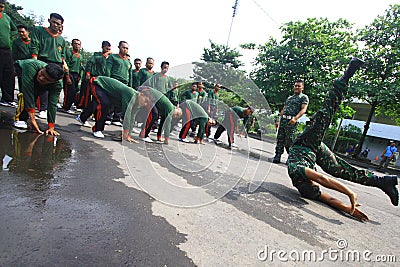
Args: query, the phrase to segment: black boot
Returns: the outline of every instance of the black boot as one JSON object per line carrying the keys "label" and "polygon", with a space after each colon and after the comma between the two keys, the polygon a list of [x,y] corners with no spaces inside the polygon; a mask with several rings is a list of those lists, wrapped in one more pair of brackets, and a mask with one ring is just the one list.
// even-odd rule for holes
{"label": "black boot", "polygon": [[394,206],[398,206],[399,200],[399,194],[397,189],[396,186],[398,183],[398,177],[395,175],[387,175],[380,177],[374,175],[367,181],[366,185],[375,187],[379,188],[385,192],[389,197],[391,201],[391,202]]}
{"label": "black boot", "polygon": [[364,63],[364,61],[356,57],[353,57],[350,61],[347,69],[344,73],[344,75],[339,78],[339,82],[343,83],[347,85],[349,81],[349,80],[355,73]]}
{"label": "black boot", "polygon": [[277,154],[279,155],[275,155],[275,157],[274,157],[272,162],[275,163],[280,163],[281,161],[280,162],[281,156],[282,155]]}

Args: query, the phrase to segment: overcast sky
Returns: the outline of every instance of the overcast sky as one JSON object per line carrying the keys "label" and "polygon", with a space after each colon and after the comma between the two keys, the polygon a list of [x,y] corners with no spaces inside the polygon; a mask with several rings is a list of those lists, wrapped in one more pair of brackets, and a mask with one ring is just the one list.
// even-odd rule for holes
{"label": "overcast sky", "polygon": [[[23,13],[27,14],[31,11],[38,16],[43,15],[45,19],[44,26],[48,26],[47,19],[50,13],[55,12],[60,14],[65,18],[63,34],[69,41],[74,38],[80,39],[85,50],[93,52],[100,51],[101,41],[106,40],[111,42],[113,51],[118,52],[118,42],[125,39],[130,45],[129,53],[132,58],[140,57],[143,61],[149,56],[155,58],[155,70],[159,71],[160,63],[165,60],[170,62],[171,67],[199,60],[205,47],[209,47],[209,40],[221,44],[227,44],[229,32],[231,25],[234,0],[170,0],[166,1],[154,0],[97,0],[71,1],[49,0],[9,0],[9,2],[24,7]],[[243,51],[239,48],[239,44],[251,42],[258,44],[265,43],[270,36],[280,39],[280,32],[279,27],[284,23],[291,21],[304,21],[308,18],[327,18],[332,21],[343,18],[355,24],[356,29],[371,23],[379,15],[383,15],[388,6],[399,2],[392,0],[338,0],[334,1],[314,0],[293,1],[289,0],[268,1],[264,0],[239,0],[236,16],[233,21],[231,35],[228,43],[229,47],[237,49],[245,55],[239,59],[248,67],[256,54]]]}

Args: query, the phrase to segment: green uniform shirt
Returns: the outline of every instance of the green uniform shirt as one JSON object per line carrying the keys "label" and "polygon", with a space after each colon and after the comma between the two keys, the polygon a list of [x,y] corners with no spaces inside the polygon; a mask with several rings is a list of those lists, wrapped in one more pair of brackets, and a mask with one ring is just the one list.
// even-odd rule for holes
{"label": "green uniform shirt", "polygon": [[139,72],[140,70],[133,69],[132,72],[132,87],[136,89],[141,85],[140,83]]}
{"label": "green uniform shirt", "polygon": [[178,95],[179,93],[177,88],[175,88],[170,90],[169,90],[166,95],[170,101],[173,101],[178,102]]}
{"label": "green uniform shirt", "polygon": [[61,35],[57,34],[55,35],[51,33],[48,29],[41,26],[36,26],[31,34],[31,55],[37,55],[38,60],[44,60],[57,63],[62,63],[62,59],[65,59],[66,47],[66,43],[64,39]]}
{"label": "green uniform shirt", "polygon": [[152,88],[150,88],[151,92],[152,92],[154,101],[156,101],[156,103],[155,105],[158,111],[159,115],[163,117],[167,117],[175,108],[175,107],[171,102],[163,93],[156,89]]}
{"label": "green uniform shirt", "polygon": [[155,105],[157,109],[160,116],[160,124],[162,120],[163,122],[164,133],[165,137],[169,137],[171,129],[171,125],[173,112],[175,108],[175,107],[171,102],[163,93],[156,89],[152,88],[150,88],[151,92],[152,92],[154,101],[156,102]]}
{"label": "green uniform shirt", "polygon": [[109,96],[110,100],[113,105],[122,107],[122,112],[125,113],[130,102],[133,96],[134,96],[136,100],[136,97],[138,93],[132,88],[113,78],[108,77],[104,76],[98,76],[94,81],[94,83],[100,86]]}
{"label": "green uniform shirt", "polygon": [[86,73],[90,74],[92,76],[96,76],[94,77],[101,76],[106,76],[106,67],[107,59],[102,52],[95,52],[91,58],[87,61],[86,69]]}
{"label": "green uniform shirt", "polygon": [[82,61],[81,55],[79,52],[75,53],[71,50],[69,48],[66,52],[66,56],[65,60],[68,66],[70,74],[72,72],[78,73],[82,70],[82,66],[81,59]]}
{"label": "green uniform shirt", "polygon": [[22,40],[19,38],[18,38],[14,40],[12,46],[12,56],[14,61],[19,60],[28,59],[32,58],[30,51],[30,41],[26,42]]}
{"label": "green uniform shirt", "polygon": [[140,85],[142,85],[156,73],[153,71],[150,72],[150,71],[146,69],[148,68],[142,68],[139,70],[139,74],[138,74],[140,82]]}
{"label": "green uniform shirt", "polygon": [[106,76],[116,79],[126,85],[131,86],[132,84],[131,75],[132,65],[129,59],[127,58],[123,59],[119,54],[112,54],[107,57],[106,71]]}
{"label": "green uniform shirt", "polygon": [[17,31],[17,29],[15,25],[11,19],[6,13],[2,12],[1,14],[0,12],[0,48],[11,49],[11,44],[10,39],[11,35],[14,35]]}
{"label": "green uniform shirt", "polygon": [[35,109],[35,91],[41,91],[48,90],[48,98],[47,119],[48,123],[54,123],[55,121],[57,106],[59,95],[63,87],[62,85],[62,81],[60,80],[54,84],[44,85],[46,86],[41,86],[37,83],[36,79],[38,71],[48,64],[39,60],[29,59],[25,60],[17,60],[16,62],[20,67],[22,71],[22,86],[21,91],[23,94],[24,104],[25,108],[30,109]]}
{"label": "green uniform shirt", "polygon": [[208,120],[208,115],[204,109],[198,104],[193,100],[186,100],[185,102],[187,106],[191,113],[193,119],[202,118],[207,118]]}
{"label": "green uniform shirt", "polygon": [[285,109],[283,115],[290,116],[296,116],[299,112],[301,110],[301,106],[304,104],[308,104],[309,103],[309,99],[308,96],[302,93],[298,94],[295,94],[289,97],[285,102]]}
{"label": "green uniform shirt", "polygon": [[164,94],[166,94],[171,87],[172,89],[172,79],[166,75],[162,75],[161,73],[155,73],[148,82],[148,85],[151,87],[156,89]]}
{"label": "green uniform shirt", "polygon": [[200,92],[198,92],[197,101],[197,103],[201,105],[202,104],[205,102],[206,102],[207,98],[207,93],[204,89]]}
{"label": "green uniform shirt", "polygon": [[193,100],[197,101],[198,92],[196,91],[192,92],[191,90],[186,90],[186,91],[182,93],[181,98],[181,102],[185,101],[186,100],[190,100],[195,99]]}
{"label": "green uniform shirt", "polygon": [[210,90],[208,93],[208,101],[209,105],[217,106],[217,102],[219,98],[219,93],[214,90]]}
{"label": "green uniform shirt", "polygon": [[185,102],[191,114],[191,119],[198,123],[199,127],[197,135],[201,140],[203,139],[205,131],[205,127],[207,123],[209,117],[205,110],[200,105],[195,102],[195,100],[186,100]]}

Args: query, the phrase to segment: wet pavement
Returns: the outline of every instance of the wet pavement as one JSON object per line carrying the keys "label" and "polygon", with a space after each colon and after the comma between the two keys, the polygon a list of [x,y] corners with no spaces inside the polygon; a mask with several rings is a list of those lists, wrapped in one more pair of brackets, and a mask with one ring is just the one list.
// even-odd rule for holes
{"label": "wet pavement", "polygon": [[[18,132],[10,127],[14,109],[0,107],[0,152],[4,162],[0,180],[0,266],[235,266],[268,266],[272,265],[309,266],[310,262],[259,260],[260,252],[268,246],[269,250],[294,251],[310,250],[318,252],[328,249],[337,249],[338,240],[347,241],[349,250],[372,251],[374,255],[395,255],[399,261],[400,228],[396,227],[400,221],[400,209],[391,205],[387,197],[380,190],[342,181],[358,194],[363,209],[370,217],[370,222],[362,223],[321,203],[301,198],[287,175],[286,164],[273,165],[266,160],[273,152],[274,144],[252,139],[237,139],[240,150],[231,150],[209,143],[203,146],[178,142],[176,136],[171,137],[169,146],[154,143],[122,144],[111,139],[121,131],[115,126],[106,127],[104,139],[96,139],[91,134],[91,129],[79,126],[71,114],[58,113],[56,128],[62,134],[57,139],[28,132]],[[324,258],[324,265],[358,266],[360,262],[336,262]],[[197,187],[197,191],[184,199],[182,189]],[[174,201],[195,204],[203,204],[191,208],[173,205]],[[329,191],[335,197],[347,202],[346,196]],[[258,182],[257,190],[250,190],[249,184]],[[167,184],[177,185],[174,192]],[[40,127],[45,128],[44,122],[40,120]],[[266,179],[254,181],[254,177]]]}
{"label": "wet pavement", "polygon": [[10,127],[11,113],[1,112],[0,123],[0,155],[3,160],[0,182],[0,266],[164,266],[167,262],[173,266],[190,266],[194,264],[176,245],[185,241],[185,237],[163,219],[153,215],[150,209],[152,200],[144,193],[115,182],[113,178],[125,176],[108,151],[90,142],[85,142],[67,132],[62,132],[62,136],[57,138],[28,132],[20,132]]}

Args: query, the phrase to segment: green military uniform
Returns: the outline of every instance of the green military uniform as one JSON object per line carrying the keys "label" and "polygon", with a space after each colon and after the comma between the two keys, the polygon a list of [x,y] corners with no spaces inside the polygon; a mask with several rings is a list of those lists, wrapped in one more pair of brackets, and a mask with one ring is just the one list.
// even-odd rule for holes
{"label": "green military uniform", "polygon": [[169,138],[171,130],[172,117],[175,107],[167,97],[161,92],[160,91],[153,88],[150,88],[151,92],[152,92],[154,101],[159,115],[160,117],[160,122],[158,126],[158,130],[157,135],[158,138],[161,138],[161,136],[163,128],[164,128],[164,134],[165,138]]}
{"label": "green military uniform", "polygon": [[373,174],[367,170],[358,169],[354,167],[347,162],[335,155],[322,141],[335,113],[347,92],[347,86],[337,80],[334,83],[334,88],[330,90],[325,100],[321,109],[313,116],[303,132],[295,140],[289,151],[289,157],[287,162],[288,166],[288,172],[294,186],[298,189],[302,196],[312,199],[319,199],[321,193],[317,185],[312,185],[310,180],[306,177],[305,172],[306,168],[314,169],[316,163],[327,173],[337,177],[357,183],[365,184]]}
{"label": "green military uniform", "polygon": [[198,92],[196,91],[192,92],[191,90],[187,90],[183,92],[180,97],[180,102],[183,102],[187,100],[193,100],[197,101]]}
{"label": "green military uniform", "polygon": [[59,34],[52,34],[48,29],[41,26],[36,26],[31,33],[31,54],[37,56],[37,59],[47,62],[62,63],[62,60],[65,59],[66,47],[66,43],[63,37]]}
{"label": "green military uniform", "polygon": [[188,132],[190,127],[191,121],[195,121],[194,122],[195,125],[199,124],[199,128],[197,133],[197,137],[201,140],[203,139],[205,132],[206,125],[208,121],[208,115],[202,107],[193,100],[187,100],[182,103],[181,102],[182,114],[182,124],[184,125],[181,130],[178,137],[183,139],[186,138]]}
{"label": "green military uniform", "polygon": [[205,104],[207,100],[207,93],[204,89],[200,91],[198,91],[197,102],[199,104],[203,106],[203,104]]}
{"label": "green military uniform", "polygon": [[132,76],[131,78],[132,65],[129,59],[127,58],[123,58],[118,54],[112,54],[108,56],[106,63],[106,76],[113,78],[125,84],[125,85],[132,86]]}
{"label": "green military uniform", "polygon": [[[139,93],[132,88],[115,79],[104,76],[100,76],[91,79],[90,85],[93,96],[97,104],[96,111],[96,123],[93,128],[93,132],[104,130],[105,120],[111,105],[121,108],[123,114],[125,115],[124,120],[123,129],[129,133],[133,128],[136,116],[140,108],[136,103],[136,99]],[[80,117],[81,121],[85,122],[92,113],[92,109],[85,108]]]}
{"label": "green military uniform", "polygon": [[12,46],[12,56],[14,61],[19,60],[28,59],[32,58],[30,50],[30,41],[24,41],[20,39],[22,38],[18,38],[14,40]]}
{"label": "green military uniform", "polygon": [[154,75],[155,75],[155,72],[151,70],[150,72],[147,68],[141,68],[139,71],[138,75],[139,77],[140,85],[142,85]]}
{"label": "green military uniform", "polygon": [[179,92],[177,88],[172,88],[174,89],[169,90],[166,95],[169,100],[170,100],[173,105],[177,105],[179,102],[178,96]]}
{"label": "green military uniform", "polygon": [[86,70],[86,74],[88,74],[92,76],[90,77],[105,76],[107,72],[106,69],[107,58],[105,57],[103,53],[99,52],[95,52],[91,58],[87,61]]}
{"label": "green military uniform", "polygon": [[165,95],[166,95],[169,89],[172,88],[172,78],[167,76],[160,73],[156,73],[148,80],[145,83],[146,85],[156,89]]}
{"label": "green military uniform", "polygon": [[61,80],[55,83],[41,86],[37,83],[36,78],[38,71],[48,64],[39,60],[30,59],[25,60],[19,60],[16,62],[22,71],[22,86],[20,90],[23,95],[24,104],[24,108],[28,111],[35,112],[35,107],[36,97],[43,91],[48,91],[48,99],[49,103],[47,111],[47,119],[49,127],[54,127],[55,120],[59,95],[62,89],[62,84]]}
{"label": "green military uniform", "polygon": [[133,69],[132,72],[132,87],[136,89],[141,85],[140,82],[139,72],[140,70]]}
{"label": "green military uniform", "polygon": [[82,62],[81,54],[78,52],[75,53],[70,49],[66,51],[66,58],[65,60],[68,66],[70,74],[71,73],[77,73],[79,74],[83,69],[81,61]]}
{"label": "green military uniform", "polygon": [[102,76],[98,76],[94,81],[94,83],[100,86],[107,94],[110,98],[111,103],[116,106],[122,107],[122,112],[125,113],[133,97],[135,102],[138,92],[129,87],[117,80],[113,78]]}
{"label": "green military uniform", "polygon": [[278,131],[277,136],[277,143],[275,149],[275,158],[280,158],[284,151],[285,147],[288,153],[290,148],[296,136],[297,129],[298,125],[298,122],[292,125],[289,124],[289,121],[299,113],[303,104],[308,104],[309,100],[308,96],[302,93],[298,94],[295,94],[289,97],[285,102],[285,109],[283,115],[280,119]]}
{"label": "green military uniform", "polygon": [[[66,50],[66,56],[65,60],[67,65],[69,69],[69,73],[68,74],[72,84],[66,84],[64,88],[64,101],[63,106],[64,110],[69,110],[74,102],[76,102],[76,95],[79,91],[79,81],[81,77],[81,73],[83,70],[81,54],[70,49]],[[81,106],[81,103],[77,103],[77,106]],[[78,102],[83,102],[80,98]],[[83,91],[81,96],[83,97]]]}
{"label": "green military uniform", "polygon": [[[208,98],[208,103],[210,110],[210,117],[214,118],[216,111],[219,97],[219,93],[215,91],[215,88],[214,90],[210,90],[208,93],[207,100]],[[211,110],[215,110],[214,112]]]}
{"label": "green military uniform", "polygon": [[1,102],[13,102],[14,98],[14,91],[15,85],[13,61],[11,47],[10,37],[16,33],[17,29],[15,25],[9,16],[5,12],[0,12],[0,67],[1,71],[0,80],[1,94],[2,92]]}
{"label": "green military uniform", "polygon": [[[32,56],[36,56],[38,60],[48,63],[50,62],[58,64],[61,66],[65,57],[67,46],[66,42],[63,37],[59,33],[55,34],[51,33],[49,29],[41,26],[36,26],[33,30],[30,35],[31,39],[31,52]],[[48,100],[47,91],[44,91],[42,95],[39,96],[40,101],[40,105],[39,110],[42,111],[47,110]]]}
{"label": "green military uniform", "polygon": [[[26,42],[21,39],[22,38],[18,38],[13,41],[12,48],[12,57],[14,61],[19,60],[29,59],[33,57],[31,57],[30,46],[30,40]],[[20,89],[22,86],[22,77],[21,70],[18,66],[14,67],[18,77],[18,83]]]}
{"label": "green military uniform", "polygon": [[230,147],[233,142],[234,144],[234,134],[237,123],[239,119],[243,119],[244,121],[243,120],[244,126],[247,122],[247,118],[250,116],[246,116],[245,113],[246,108],[241,107],[237,106],[235,106],[230,109],[225,111],[225,114],[223,122],[219,125],[214,135],[214,139],[217,140],[225,130],[227,130],[228,142],[228,143]]}

